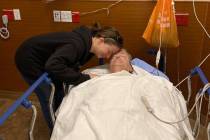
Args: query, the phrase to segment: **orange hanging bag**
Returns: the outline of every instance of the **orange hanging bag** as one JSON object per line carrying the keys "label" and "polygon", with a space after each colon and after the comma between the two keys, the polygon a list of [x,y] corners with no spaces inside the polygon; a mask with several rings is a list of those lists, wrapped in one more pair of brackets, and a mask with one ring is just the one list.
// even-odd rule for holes
{"label": "orange hanging bag", "polygon": [[143,38],[152,46],[157,47],[161,46],[165,47],[178,47],[179,45],[178,35],[177,32],[177,28],[174,11],[173,9],[172,0],[158,0],[158,1],[153,11],[148,24],[145,31],[143,35]]}

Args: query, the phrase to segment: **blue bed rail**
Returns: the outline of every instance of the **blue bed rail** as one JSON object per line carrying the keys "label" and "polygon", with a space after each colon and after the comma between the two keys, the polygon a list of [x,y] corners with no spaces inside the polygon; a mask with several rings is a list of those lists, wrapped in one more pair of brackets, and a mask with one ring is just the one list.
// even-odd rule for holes
{"label": "blue bed rail", "polygon": [[32,105],[30,101],[27,99],[40,84],[41,83],[44,81],[45,81],[50,84],[51,82],[51,80],[47,77],[48,75],[49,74],[45,73],[41,76],[40,77],[40,78],[33,83],[25,93],[14,102],[2,116],[0,116],[0,127],[12,113],[15,112],[16,109],[21,105],[22,105],[27,108],[31,108],[31,104]]}
{"label": "blue bed rail", "polygon": [[[191,70],[191,76],[198,74],[199,76],[199,77],[203,83],[205,85],[209,83],[209,82],[204,73],[200,67],[195,67],[195,68]],[[210,96],[210,87],[207,91]]]}

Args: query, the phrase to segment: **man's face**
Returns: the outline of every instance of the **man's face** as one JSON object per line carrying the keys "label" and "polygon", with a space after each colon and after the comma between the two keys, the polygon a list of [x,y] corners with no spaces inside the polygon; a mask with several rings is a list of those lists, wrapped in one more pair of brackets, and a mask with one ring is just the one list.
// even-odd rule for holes
{"label": "man's face", "polygon": [[121,51],[114,55],[111,60],[110,63],[110,69],[111,73],[118,72],[123,70],[130,71],[128,72],[132,71],[132,67],[130,63],[130,57],[126,51],[125,50],[121,50]]}

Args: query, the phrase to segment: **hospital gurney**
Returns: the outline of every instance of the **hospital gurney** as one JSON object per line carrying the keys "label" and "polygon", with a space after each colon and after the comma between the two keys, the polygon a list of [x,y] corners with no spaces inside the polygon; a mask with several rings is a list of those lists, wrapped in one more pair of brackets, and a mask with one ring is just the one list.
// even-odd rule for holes
{"label": "hospital gurney", "polygon": [[[54,95],[55,89],[54,85],[53,84],[49,78],[47,77],[48,75],[49,74],[45,73],[44,74],[40,76],[40,78],[33,83],[24,94],[15,101],[1,117],[0,115],[0,126],[3,125],[3,124],[13,112],[15,112],[17,108],[21,105],[22,105],[27,109],[31,109],[33,110],[33,114],[30,126],[29,135],[30,140],[33,140],[33,132],[37,115],[37,111],[35,106],[33,105],[31,101],[28,100],[28,98],[39,85],[44,81],[50,85],[51,85],[51,95]],[[51,115],[53,111],[52,105],[52,101],[50,98],[49,104],[50,110]],[[52,116],[52,120],[55,121],[54,119]]]}
{"label": "hospital gurney", "polygon": [[[55,121],[55,115],[53,109],[53,104],[55,88],[53,84],[49,78],[47,76],[49,75],[46,73],[44,73],[35,83],[31,85],[27,91],[18,99],[14,102],[2,116],[0,116],[0,126],[4,123],[11,114],[16,111],[17,108],[21,105],[28,109],[32,109],[33,110],[33,114],[30,127],[29,134],[30,139],[33,140],[33,132],[37,114],[36,108],[28,99],[28,98],[39,85],[44,81],[48,83],[52,88],[50,97],[49,101],[49,105],[51,117],[54,125]],[[167,79],[169,78],[164,74],[157,69],[153,67],[145,62],[139,59],[133,59],[131,63],[149,72],[154,75],[159,76],[161,76]],[[193,76],[197,74],[198,74],[201,80],[205,85],[206,83],[207,85],[208,81],[205,75],[201,69],[200,67],[196,67],[191,71],[190,75]],[[65,93],[69,93],[73,86],[71,85],[64,85],[64,89]],[[210,89],[207,90],[209,94],[210,96]]]}
{"label": "hospital gurney", "polygon": [[[130,112],[128,108],[129,108],[133,111],[138,109],[138,107],[142,107],[141,112],[145,111],[143,114],[149,114],[148,117],[142,117],[149,119],[148,122],[153,121],[157,123],[157,128],[161,126],[159,121],[169,124],[183,124],[182,128],[184,129],[190,140],[194,140],[190,125],[189,125],[187,109],[185,110],[186,102],[183,97],[177,89],[168,82],[163,78],[159,78],[148,73],[147,76],[136,76],[132,76],[120,79],[120,77],[117,82],[117,77],[112,77],[112,73],[110,76],[102,76],[98,78],[88,81],[82,85],[71,90],[70,94],[66,96],[60,107],[52,136],[52,140],[63,139],[75,139],[73,140],[82,139],[90,139],[94,137],[97,139],[103,139],[103,137],[106,139],[113,138],[118,139],[116,137],[122,135],[112,135],[112,128],[116,130],[115,132],[122,132],[115,128],[121,124],[123,124],[119,122],[114,125],[117,120],[125,120],[118,117],[113,120],[113,110],[118,109],[124,108],[123,105],[125,105],[125,109],[129,115]],[[130,101],[129,103],[128,97],[135,97],[133,98],[138,100],[141,96],[146,97],[150,107],[148,110],[155,110],[154,117],[151,116],[149,111],[146,110],[147,105],[144,106],[144,102],[139,101],[143,104],[138,106],[135,101],[133,106]],[[135,77],[140,77],[138,82],[134,82],[136,86],[130,86],[135,87],[136,91],[135,93],[134,90],[128,90],[130,89],[128,85],[131,84]],[[164,107],[174,108],[174,111],[170,109],[168,115],[163,115],[166,111],[161,112],[161,110],[165,110]],[[131,119],[130,117],[141,118],[134,116],[137,114],[133,113],[128,118],[127,120],[128,122],[134,120],[136,121],[138,119]],[[192,74],[198,74],[203,80],[203,75],[207,79],[204,74],[199,73],[197,69],[193,69],[197,72]],[[154,83],[152,85],[153,80],[162,81],[162,84]],[[169,95],[171,95],[168,101],[168,105],[164,104]],[[158,93],[161,86],[169,90],[162,90]],[[131,78],[132,79],[125,85],[125,81]],[[107,86],[103,90],[99,90],[105,85]],[[182,134],[175,134],[174,136],[182,136]],[[175,116],[179,116],[176,118],[170,117],[170,115]],[[156,130],[153,131],[159,133],[160,129]],[[131,95],[128,91],[132,91],[132,96],[128,96]],[[131,128],[137,128],[133,124]],[[107,114],[109,109],[111,114]],[[157,95],[152,96],[153,92]],[[147,135],[150,135],[149,130],[148,131]],[[145,121],[144,118],[140,123]],[[176,90],[172,90],[171,86]],[[171,99],[175,99],[172,103]],[[112,126],[108,129],[105,129],[109,127],[107,126]],[[123,126],[118,127],[123,129]],[[143,139],[143,136],[138,135]],[[171,132],[177,132],[172,130],[171,130]],[[152,92],[149,92],[152,88]],[[120,110],[118,115],[120,116]],[[82,129],[83,133],[80,133]],[[158,105],[158,100],[160,104]],[[117,107],[114,105],[119,105]],[[173,138],[173,136],[168,139]],[[140,96],[136,95],[141,94]],[[164,100],[164,103],[161,101]],[[142,81],[144,78],[144,82]],[[111,83],[115,83],[114,85]],[[110,132],[104,131],[106,130]],[[109,138],[106,136],[110,136]],[[146,89],[144,88],[149,87]],[[89,93],[91,94],[84,94]],[[133,108],[137,107],[136,109]],[[168,130],[164,131],[167,132]]]}

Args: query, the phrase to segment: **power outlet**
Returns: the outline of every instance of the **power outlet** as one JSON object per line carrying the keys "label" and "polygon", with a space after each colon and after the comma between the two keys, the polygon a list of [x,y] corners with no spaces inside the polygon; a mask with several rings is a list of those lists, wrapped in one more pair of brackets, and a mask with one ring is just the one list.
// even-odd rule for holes
{"label": "power outlet", "polygon": [[15,20],[21,20],[20,11],[19,9],[13,9],[14,19]]}
{"label": "power outlet", "polygon": [[57,10],[54,10],[53,12],[54,22],[61,22],[61,12]]}
{"label": "power outlet", "polygon": [[20,20],[21,20],[20,10],[18,9],[4,9],[2,10],[3,14],[3,15],[7,15],[9,21]]}
{"label": "power outlet", "polygon": [[72,22],[75,23],[79,23],[80,21],[80,12],[72,12]]}
{"label": "power outlet", "polygon": [[70,11],[61,11],[61,22],[72,22],[72,12]]}

